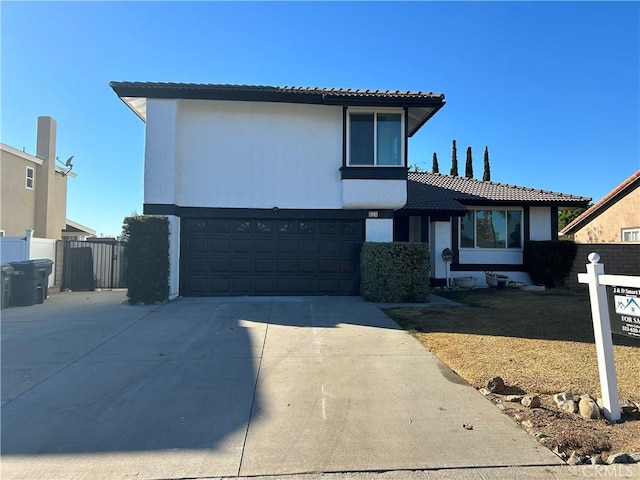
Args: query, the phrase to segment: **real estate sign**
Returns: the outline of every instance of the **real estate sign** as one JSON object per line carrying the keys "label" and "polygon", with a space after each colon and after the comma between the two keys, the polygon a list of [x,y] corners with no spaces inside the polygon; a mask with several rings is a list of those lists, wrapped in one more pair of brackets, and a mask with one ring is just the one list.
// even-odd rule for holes
{"label": "real estate sign", "polygon": [[640,338],[640,289],[613,286],[607,288],[611,330],[612,333],[636,338]]}

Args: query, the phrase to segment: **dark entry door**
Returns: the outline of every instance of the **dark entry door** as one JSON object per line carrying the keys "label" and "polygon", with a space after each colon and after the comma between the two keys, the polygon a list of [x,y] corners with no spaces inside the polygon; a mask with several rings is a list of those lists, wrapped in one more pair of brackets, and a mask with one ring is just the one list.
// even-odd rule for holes
{"label": "dark entry door", "polygon": [[180,295],[189,296],[265,295],[355,295],[359,293],[359,253],[364,237],[364,220],[304,219],[268,219],[241,218],[237,219],[182,219]]}

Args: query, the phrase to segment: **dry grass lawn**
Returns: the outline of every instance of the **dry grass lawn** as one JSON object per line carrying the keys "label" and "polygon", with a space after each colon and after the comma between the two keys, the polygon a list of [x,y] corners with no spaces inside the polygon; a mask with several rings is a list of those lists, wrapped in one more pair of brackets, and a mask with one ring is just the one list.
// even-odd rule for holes
{"label": "dry grass lawn", "polygon": [[[466,305],[462,307],[392,308],[386,312],[402,326],[412,332],[426,348],[430,350],[459,375],[476,388],[485,387],[488,379],[500,375],[510,387],[541,395],[544,407],[551,411],[555,406],[549,396],[559,392],[570,391],[575,395],[586,394],[600,398],[600,387],[589,300],[586,291],[550,290],[543,292],[526,292],[515,290],[476,289],[467,291],[447,292],[444,295]],[[599,451],[623,451],[640,452],[640,420],[629,418],[621,425],[612,425],[604,420],[588,421],[564,415],[570,424],[564,429],[583,425],[594,438],[580,447],[581,442],[568,439],[557,439],[555,446],[564,442],[566,452],[572,447],[576,451],[589,454]],[[630,399],[640,404],[640,340],[614,335],[614,347],[620,402]],[[521,418],[527,412],[519,412]]]}

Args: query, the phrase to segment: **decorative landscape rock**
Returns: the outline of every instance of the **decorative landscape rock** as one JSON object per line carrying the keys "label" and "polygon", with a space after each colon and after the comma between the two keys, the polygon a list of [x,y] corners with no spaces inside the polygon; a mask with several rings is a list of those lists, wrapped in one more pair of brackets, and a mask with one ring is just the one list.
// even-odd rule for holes
{"label": "decorative landscape rock", "polygon": [[484,388],[480,388],[479,391],[482,395],[487,396],[491,393],[488,389]]}
{"label": "decorative landscape rock", "polygon": [[526,429],[528,430],[532,430],[534,427],[534,425],[532,421],[530,420],[524,420],[521,425]]}
{"label": "decorative landscape rock", "polygon": [[528,394],[530,395],[525,395],[521,401],[521,404],[526,407],[531,408],[539,408],[541,405],[540,398],[536,395]]}
{"label": "decorative landscape rock", "polygon": [[604,463],[601,456],[600,455],[596,455],[591,457],[590,462],[593,465],[600,465]]}
{"label": "decorative landscape rock", "polygon": [[574,451],[571,455],[567,461],[567,464],[572,465],[581,465],[585,463],[586,457],[579,455]]}
{"label": "decorative landscape rock", "polygon": [[578,409],[572,393],[568,392],[563,392],[554,395],[553,399],[556,404],[561,411],[567,413],[576,413]]}
{"label": "decorative landscape rock", "polygon": [[626,453],[616,453],[618,454],[613,454],[608,457],[606,463],[609,464],[617,464],[636,463],[632,456],[631,456]]}
{"label": "decorative landscape rock", "polygon": [[620,406],[622,414],[627,414],[625,415],[633,414],[638,412],[638,408],[634,402],[630,400],[628,400]]}
{"label": "decorative landscape rock", "polygon": [[492,393],[499,393],[497,394],[504,392],[505,388],[505,384],[503,379],[501,377],[497,376],[490,379],[487,384],[487,389]]}
{"label": "decorative landscape rock", "polygon": [[581,395],[578,406],[580,415],[586,419],[600,419],[600,410],[597,404],[590,396],[586,395]]}
{"label": "decorative landscape rock", "polygon": [[505,397],[505,401],[509,402],[513,402],[518,403],[522,401],[523,397],[523,395],[508,395]]}

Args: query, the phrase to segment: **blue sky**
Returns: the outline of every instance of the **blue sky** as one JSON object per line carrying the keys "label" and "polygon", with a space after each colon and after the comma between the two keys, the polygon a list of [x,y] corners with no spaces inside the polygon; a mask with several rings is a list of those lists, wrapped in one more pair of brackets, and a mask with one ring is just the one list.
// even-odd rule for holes
{"label": "blue sky", "polygon": [[447,173],[451,165],[451,141],[457,139],[460,171],[463,175],[466,147],[472,146],[476,179],[482,176],[482,150],[489,145],[493,181],[593,197],[595,202],[640,168],[640,2],[353,2],[218,3],[214,2],[1,2],[1,142],[34,154],[37,116],[50,115],[58,121],[57,153],[63,161],[73,154],[77,178],[69,180],[67,217],[109,236],[120,234],[122,219],[134,211],[142,213],[144,125],[108,87],[109,81],[158,81],[413,90],[444,92],[448,104],[409,141],[409,162],[430,170],[433,151],[437,152],[441,172]]}

